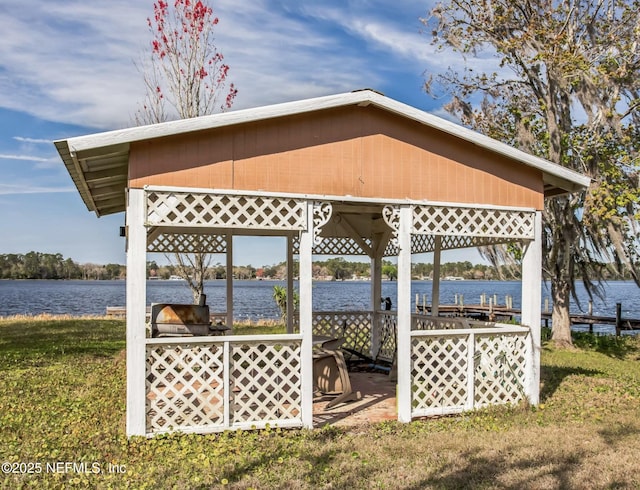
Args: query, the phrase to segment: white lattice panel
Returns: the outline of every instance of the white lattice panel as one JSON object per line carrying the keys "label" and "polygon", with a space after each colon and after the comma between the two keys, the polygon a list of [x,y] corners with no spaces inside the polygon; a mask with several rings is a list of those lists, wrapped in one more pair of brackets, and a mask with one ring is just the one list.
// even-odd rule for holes
{"label": "white lattice panel", "polygon": [[[487,245],[491,245],[510,241],[511,239],[503,237],[499,238],[495,237],[474,237],[466,236],[446,235],[442,236],[441,249],[446,250],[476,247]],[[411,239],[412,254],[432,252],[435,250],[435,235],[419,234],[412,234]],[[385,250],[384,257],[397,256],[398,252],[397,246],[390,240]]]}
{"label": "white lattice panel", "polygon": [[345,339],[343,346],[369,356],[371,355],[371,334],[372,314],[369,312],[313,312],[312,329],[314,335],[325,336]]}
{"label": "white lattice panel", "polygon": [[430,252],[435,249],[435,237],[432,235],[411,235],[411,253],[413,254]]}
{"label": "white lattice panel", "polygon": [[389,240],[383,254],[386,257],[393,257],[398,255],[397,239],[395,243],[393,240]]}
{"label": "white lattice panel", "polygon": [[516,403],[525,397],[524,389],[526,366],[526,346],[527,336],[523,334],[505,334],[497,336],[476,336],[475,373],[475,395],[474,406],[479,407],[493,404],[510,403]]}
{"label": "white lattice panel", "polygon": [[439,317],[427,316],[420,314],[414,314],[412,317],[412,330],[434,330],[441,329],[446,330],[453,329],[470,328],[466,320],[467,319],[452,317]]}
{"label": "white lattice panel", "polygon": [[[342,255],[361,256],[366,254],[362,249],[357,242],[350,238],[326,237],[318,244],[314,244],[313,253],[319,255]],[[370,247],[371,243],[371,240],[367,239],[363,239]]]}
{"label": "white lattice panel", "polygon": [[452,206],[413,205],[413,222],[412,233],[422,234],[491,237],[517,239],[534,239],[534,222],[535,212],[513,209],[492,209],[472,207]]}
{"label": "white lattice panel", "polygon": [[513,240],[506,237],[474,237],[452,236],[444,236],[442,239],[442,250],[447,250],[465,248],[477,247],[489,245],[493,245],[507,242]]}
{"label": "white lattice panel", "polygon": [[451,331],[443,330],[432,331],[428,334],[412,334],[412,416],[453,413],[494,404],[516,403],[525,398],[524,385],[525,381],[527,344],[529,335],[528,331],[508,332],[501,331],[502,327],[459,330],[455,333]]}
{"label": "white lattice panel", "polygon": [[380,347],[376,355],[376,360],[383,360],[388,362],[392,362],[396,359],[397,345],[397,315],[395,314],[380,314],[379,318],[380,324],[380,328],[379,337]]}
{"label": "white lattice panel", "polygon": [[230,195],[226,194],[155,191],[147,191],[147,226],[172,226],[234,228],[261,230],[306,230],[306,201],[300,199],[260,196]]}
{"label": "white lattice panel", "polygon": [[301,360],[300,341],[275,342],[239,343],[232,345],[230,370],[232,387],[230,405],[232,424],[269,421],[281,421],[301,418]]}
{"label": "white lattice panel", "polygon": [[192,234],[161,234],[148,244],[147,252],[174,253],[195,253],[199,252],[206,253],[226,253],[226,235]]}
{"label": "white lattice panel", "polygon": [[468,345],[467,336],[414,337],[412,341],[412,411],[431,410],[435,408],[441,409],[443,413],[463,407],[467,402],[467,351]]}
{"label": "white lattice panel", "polygon": [[146,376],[146,398],[147,432],[151,433],[197,427],[207,428],[222,425],[224,418],[223,352],[222,345],[177,345],[166,344],[147,346]]}

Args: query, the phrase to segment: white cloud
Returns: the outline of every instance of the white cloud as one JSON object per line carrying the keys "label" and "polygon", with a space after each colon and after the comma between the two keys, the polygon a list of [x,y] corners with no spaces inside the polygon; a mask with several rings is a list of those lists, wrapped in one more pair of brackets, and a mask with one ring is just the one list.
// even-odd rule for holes
{"label": "white cloud", "polygon": [[[8,4],[0,13],[0,20],[5,48],[0,56],[0,65],[7,75],[0,79],[0,104],[11,109],[28,112],[41,118],[104,127],[113,127],[126,121],[131,99],[135,92],[133,58],[139,49],[145,34],[145,8],[143,3],[133,4],[124,0],[45,2],[41,0],[25,0],[19,4]],[[140,29],[132,28],[139,23]]]}
{"label": "white cloud", "polygon": [[24,143],[37,144],[45,144],[49,145],[52,144],[52,141],[48,139],[43,139],[33,138],[18,136],[14,136],[13,139],[20,142]]}
{"label": "white cloud", "polygon": [[52,159],[28,155],[6,154],[0,154],[0,159],[15,160],[29,161],[40,162],[48,162]]}
{"label": "white cloud", "polygon": [[[151,14],[151,3],[126,0],[70,0],[64,1],[24,0],[18,4],[9,4],[0,11],[0,19],[4,48],[0,56],[0,106],[29,113],[45,119],[107,129],[129,126],[138,104],[144,97],[142,78],[135,66],[149,40],[146,18]],[[322,31],[304,18],[292,14],[279,3],[260,0],[243,4],[241,8],[232,0],[213,1],[215,12],[221,18],[216,33],[219,48],[231,68],[230,77],[240,91],[233,109],[243,108],[379,85],[382,79],[378,67],[359,56],[332,33]],[[401,44],[403,39],[397,38],[393,44]],[[385,33],[376,31],[378,37]]]}
{"label": "white cloud", "polygon": [[77,191],[74,187],[59,187],[37,186],[6,184],[0,184],[0,195],[34,194],[55,193],[68,193]]}

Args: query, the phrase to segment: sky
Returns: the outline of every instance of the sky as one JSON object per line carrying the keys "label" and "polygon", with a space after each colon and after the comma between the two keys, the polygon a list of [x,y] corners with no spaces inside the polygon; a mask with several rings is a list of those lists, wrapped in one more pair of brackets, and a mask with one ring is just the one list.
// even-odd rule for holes
{"label": "sky", "polygon": [[[146,20],[153,13],[153,0],[23,0],[0,4],[0,154],[0,254],[37,252],[58,253],[79,263],[126,263],[125,244],[118,230],[124,223],[124,213],[99,218],[87,210],[53,145],[54,140],[133,126],[133,116],[144,97],[143,77],[135,66],[147,49],[151,39]],[[442,100],[434,100],[421,89],[426,75],[445,71],[456,60],[450,53],[437,53],[419,20],[428,15],[430,1],[386,0],[253,0],[245,3],[234,0],[211,0],[211,4],[220,21],[216,28],[216,45],[230,67],[229,78],[239,90],[233,110],[345,92],[370,87],[394,99],[442,116]],[[234,241],[234,264],[259,266],[277,264],[285,259],[285,248],[279,239],[263,239],[259,246],[247,238]],[[452,253],[448,260],[481,261],[475,251]]]}

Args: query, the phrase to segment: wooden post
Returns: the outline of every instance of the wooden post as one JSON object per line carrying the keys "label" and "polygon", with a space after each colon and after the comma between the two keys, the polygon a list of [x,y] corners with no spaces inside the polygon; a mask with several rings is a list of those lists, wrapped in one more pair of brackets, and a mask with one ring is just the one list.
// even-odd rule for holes
{"label": "wooden post", "polygon": [[382,237],[374,235],[374,251],[375,255],[371,260],[371,308],[372,314],[371,337],[371,351],[368,353],[373,357],[379,351],[381,339],[380,317],[376,312],[381,309],[382,290],[382,250],[383,246],[381,243]]}
{"label": "wooden post", "polygon": [[227,309],[226,318],[227,328],[233,328],[233,320],[234,316],[233,309],[233,236],[230,231],[226,236],[226,311]]}
{"label": "wooden post", "polygon": [[[410,206],[401,206],[400,210],[398,236],[398,263],[397,298],[398,302],[397,309],[397,406],[399,422],[411,422],[411,401],[412,397],[411,388],[411,304],[411,236],[412,210]],[[434,308],[436,299],[434,295]],[[434,283],[436,278],[434,273]]]}
{"label": "wooden post", "polygon": [[287,281],[286,328],[287,333],[290,334],[294,333],[294,314],[295,304],[294,300],[295,296],[294,287],[294,255],[293,236],[289,235],[286,237],[287,242],[286,261],[287,277]]}
{"label": "wooden post", "polygon": [[539,401],[540,375],[541,329],[541,294],[542,272],[542,211],[536,211],[534,225],[534,239],[525,244],[522,262],[522,271],[521,314],[522,324],[530,328],[530,339],[527,351],[527,358],[525,391],[532,405],[537,405]]}
{"label": "wooden post", "polygon": [[621,303],[616,303],[616,318],[615,322],[616,336],[620,336],[621,334],[622,323],[621,314],[622,307]]}
{"label": "wooden post", "polygon": [[439,234],[434,237],[434,265],[432,287],[432,304],[431,315],[435,317],[439,316],[440,294],[441,255],[442,243],[442,238]]}
{"label": "wooden post", "polygon": [[312,255],[314,226],[313,221],[313,202],[307,201],[307,229],[300,232],[299,255],[299,285],[300,291],[299,320],[300,331],[302,335],[301,358],[302,416],[302,422],[305,428],[313,428],[313,389],[312,326],[313,317],[312,312]]}
{"label": "wooden post", "polygon": [[146,330],[145,326],[146,318],[146,259],[147,235],[144,223],[146,219],[146,195],[144,189],[129,189],[126,214],[127,230],[127,247],[126,254],[127,266],[126,289],[126,357],[127,379],[126,430],[127,436],[146,436]]}

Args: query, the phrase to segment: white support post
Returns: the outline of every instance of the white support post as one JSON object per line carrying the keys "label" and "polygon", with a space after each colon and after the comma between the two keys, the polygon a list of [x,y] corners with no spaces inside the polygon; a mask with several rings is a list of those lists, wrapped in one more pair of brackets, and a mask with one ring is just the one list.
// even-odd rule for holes
{"label": "white support post", "polygon": [[226,236],[226,318],[226,323],[228,328],[233,328],[234,313],[233,310],[233,235],[230,231]]}
{"label": "white support post", "polygon": [[466,375],[467,381],[467,399],[465,405],[465,410],[473,410],[475,403],[475,360],[474,362],[475,354],[475,335],[473,332],[468,334],[467,341],[467,371]]}
{"label": "white support post", "polygon": [[535,405],[539,403],[540,367],[541,337],[541,293],[542,271],[542,212],[537,210],[534,225],[534,240],[530,241],[525,247],[522,263],[522,289],[521,316],[522,324],[530,328],[530,339],[527,363],[525,391],[531,404]]}
{"label": "white support post", "polygon": [[145,191],[141,189],[129,189],[126,214],[127,230],[127,237],[126,312],[126,351],[127,385],[126,428],[127,436],[145,436],[146,430],[146,327],[146,230],[144,224],[146,220]]}
{"label": "white support post", "polygon": [[441,235],[436,235],[435,237],[433,278],[432,285],[432,302],[431,315],[437,317],[439,314],[440,292],[440,269],[441,261],[442,239]]}
{"label": "white support post", "polygon": [[397,398],[398,418],[399,422],[411,422],[411,336],[411,238],[412,210],[410,206],[401,206],[399,215],[398,246],[397,315]]}
{"label": "white support post", "polygon": [[377,251],[378,247],[374,237],[373,250],[376,255],[371,258],[371,285],[371,306],[370,306],[372,314],[371,335],[371,357],[375,357],[380,348],[380,323],[378,320],[379,316],[376,312],[381,309],[381,301],[382,295],[381,291],[382,269],[382,260]]}
{"label": "white support post", "polygon": [[294,331],[294,309],[295,305],[294,300],[294,262],[293,258],[294,254],[293,240],[293,236],[289,235],[286,237],[287,243],[286,259],[287,279],[287,291],[286,330],[288,334],[292,334]]}
{"label": "white support post", "polygon": [[382,265],[382,261],[381,257],[375,257],[371,259],[370,263],[371,269],[371,299],[370,307],[373,312],[381,309],[381,301],[382,295],[381,291]]}
{"label": "white support post", "polygon": [[302,420],[303,426],[307,428],[313,428],[313,370],[312,347],[312,259],[313,237],[313,202],[307,202],[307,229],[301,232],[299,247],[299,295],[300,299],[299,312],[299,320],[300,332],[303,336],[301,350]]}

